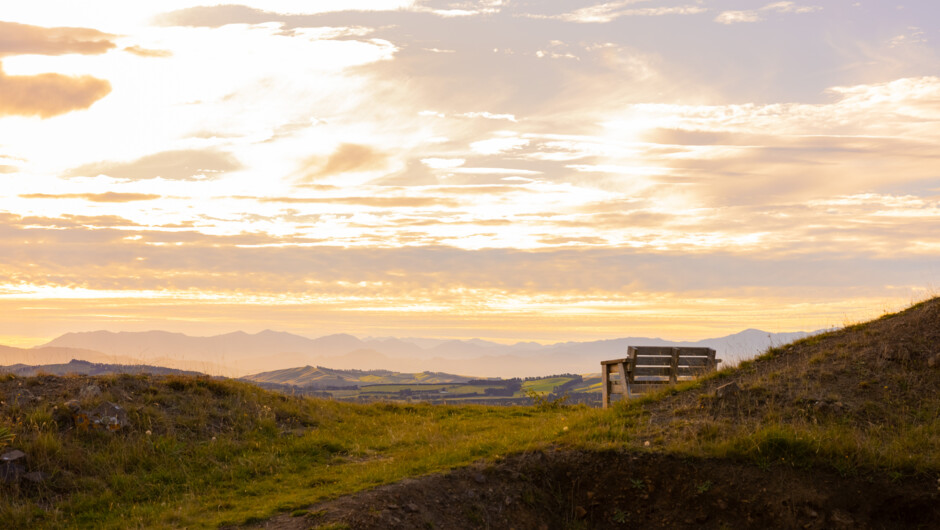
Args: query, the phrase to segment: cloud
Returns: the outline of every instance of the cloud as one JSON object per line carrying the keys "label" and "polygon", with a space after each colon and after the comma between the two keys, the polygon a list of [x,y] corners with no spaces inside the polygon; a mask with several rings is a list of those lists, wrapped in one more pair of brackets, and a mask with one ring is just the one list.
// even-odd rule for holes
{"label": "cloud", "polygon": [[166,50],[159,50],[143,48],[137,45],[133,45],[123,48],[123,51],[142,57],[151,58],[165,58],[173,56],[173,52]]}
{"label": "cloud", "polygon": [[315,197],[311,198],[301,197],[272,197],[257,199],[263,203],[310,204],[340,204],[387,208],[408,208],[438,206],[451,208],[459,205],[458,201],[449,198],[435,197]]}
{"label": "cloud", "polygon": [[761,20],[760,15],[754,11],[726,11],[719,14],[714,20],[719,23],[727,25],[741,23],[757,22]]}
{"label": "cloud", "polygon": [[147,201],[161,198],[161,196],[153,194],[107,192],[105,193],[65,194],[46,194],[42,193],[26,194],[19,195],[21,198],[34,199],[81,199],[101,203],[122,203],[140,201]]}
{"label": "cloud", "polygon": [[49,118],[72,111],[86,109],[111,92],[111,85],[108,81],[89,76],[81,76],[77,77],[51,73],[29,76],[7,76],[0,65],[0,115],[37,116],[41,118]]}
{"label": "cloud", "polygon": [[495,120],[505,120],[513,122],[516,122],[517,120],[515,116],[511,114],[496,114],[488,112],[467,112],[457,115],[461,117],[476,118],[481,118]]}
{"label": "cloud", "polygon": [[365,0],[361,2],[338,2],[332,5],[327,2],[310,2],[300,9],[298,1],[288,4],[278,4],[270,2],[241,2],[245,5],[229,5],[199,6],[177,10],[159,15],[154,18],[154,24],[168,26],[217,27],[229,24],[258,24],[274,21],[283,21],[287,19],[304,19],[329,13],[344,12],[359,15],[370,11],[385,14],[391,12],[408,12],[433,15],[444,18],[463,18],[471,16],[498,14],[506,2],[502,0],[484,0],[455,2],[443,2],[443,6],[436,6],[426,0],[419,2],[405,0],[393,0],[382,3],[371,0]]}
{"label": "cloud", "polygon": [[769,4],[761,8],[761,10],[768,11],[773,11],[781,13],[788,13],[801,14],[815,12],[824,9],[820,6],[801,6],[792,1],[782,1]]}
{"label": "cloud", "polygon": [[547,18],[582,23],[607,23],[621,17],[640,17],[678,15],[693,15],[707,12],[708,9],[700,6],[686,5],[685,6],[634,8],[628,7],[648,0],[621,0],[578,9],[571,12],[558,15],[529,15],[533,18]]}
{"label": "cloud", "polygon": [[168,151],[146,156],[131,162],[98,162],[84,165],[67,172],[66,177],[106,175],[117,179],[140,180],[159,178],[170,180],[199,180],[203,178],[210,178],[222,173],[242,169],[241,163],[231,154],[217,149],[193,150]]}
{"label": "cloud", "polygon": [[421,159],[421,162],[430,168],[435,169],[451,169],[463,166],[466,162],[466,160],[462,158],[440,158],[432,157]]}
{"label": "cloud", "polygon": [[909,32],[907,33],[898,35],[890,39],[888,42],[890,48],[895,48],[907,45],[913,46],[926,44],[928,41],[924,30],[918,27],[913,26],[908,28]]}
{"label": "cloud", "polygon": [[[192,231],[129,230],[79,226],[65,232],[54,225],[27,228],[25,218],[15,223],[5,222],[0,230],[0,254],[5,257],[3,274],[41,283],[113,289],[204,289],[207,294],[224,292],[290,294],[296,301],[309,294],[348,290],[350,283],[371,282],[371,292],[363,292],[359,303],[390,297],[409,297],[416,293],[459,293],[485,306],[487,295],[532,294],[550,298],[567,294],[605,296],[646,291],[685,293],[747,288],[769,288],[802,290],[847,288],[859,285],[906,285],[912,275],[935,274],[935,258],[930,254],[903,253],[880,258],[868,255],[868,248],[854,250],[850,244],[830,249],[817,248],[786,254],[766,252],[753,256],[723,250],[707,253],[621,248],[560,248],[536,251],[509,249],[466,250],[443,246],[377,248],[291,245],[291,241],[262,234],[214,236]],[[568,236],[547,232],[540,236],[562,246],[601,244],[600,235]],[[866,231],[840,230],[840,237],[863,238]],[[824,229],[806,233],[812,239],[826,235]],[[878,237],[891,237],[889,228]],[[926,218],[923,227],[935,220]]]}
{"label": "cloud", "polygon": [[388,166],[389,159],[386,154],[379,152],[368,146],[350,143],[345,143],[338,146],[336,150],[324,161],[322,156],[314,157],[308,160],[305,165],[303,181],[309,182],[321,178],[347,173],[374,171],[384,169]]}
{"label": "cloud", "polygon": [[530,140],[517,137],[502,137],[500,138],[492,138],[471,143],[470,147],[476,153],[488,155],[503,153],[523,148],[530,144]]}
{"label": "cloud", "polygon": [[719,14],[714,20],[719,23],[728,25],[739,23],[751,23],[763,20],[760,12],[770,12],[796,14],[802,14],[815,12],[821,10],[823,7],[815,6],[801,6],[791,1],[782,1],[765,5],[758,10],[726,11]]}
{"label": "cloud", "polygon": [[[111,86],[108,81],[89,76],[69,76],[53,73],[28,76],[10,76],[5,74],[0,64],[0,115],[34,116],[49,118],[69,112],[87,108],[111,92]],[[116,36],[88,28],[66,27],[48,28],[9,22],[0,22],[0,57],[26,54],[49,55],[80,54],[102,54],[115,47],[114,40]]]}
{"label": "cloud", "polygon": [[0,174],[10,174],[15,173],[20,170],[19,169],[18,167],[10,165],[0,165]]}
{"label": "cloud", "polygon": [[102,54],[116,47],[114,40],[117,36],[86,28],[64,27],[48,28],[9,22],[0,22],[0,57],[4,56],[28,54],[51,55],[76,54]]}
{"label": "cloud", "polygon": [[0,223],[9,226],[17,225],[21,227],[86,228],[128,227],[139,226],[135,222],[116,215],[86,216],[67,214],[60,217],[46,217],[28,216],[22,217],[10,214],[2,214],[0,218]]}
{"label": "cloud", "polygon": [[168,26],[207,27],[215,28],[230,24],[259,24],[279,19],[279,15],[241,5],[219,5],[215,6],[200,6],[178,10],[157,15],[152,22],[157,25]]}

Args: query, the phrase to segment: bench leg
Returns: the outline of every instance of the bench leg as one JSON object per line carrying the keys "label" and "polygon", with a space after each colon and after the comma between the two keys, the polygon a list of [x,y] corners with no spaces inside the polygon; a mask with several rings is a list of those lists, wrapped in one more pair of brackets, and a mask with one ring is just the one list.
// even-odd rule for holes
{"label": "bench leg", "polygon": [[623,392],[622,400],[626,402],[629,398],[630,387],[630,383],[627,376],[624,363],[618,363],[617,366],[619,375],[620,375]]}

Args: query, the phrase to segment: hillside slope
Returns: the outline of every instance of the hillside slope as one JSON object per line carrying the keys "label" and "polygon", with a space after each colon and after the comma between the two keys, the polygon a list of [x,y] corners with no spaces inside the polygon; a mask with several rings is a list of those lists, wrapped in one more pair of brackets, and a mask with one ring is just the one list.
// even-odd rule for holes
{"label": "hillside slope", "polygon": [[[908,469],[940,469],[940,297],[898,313],[772,349],[760,358],[692,385],[690,389],[652,402],[620,409],[624,417],[644,417],[646,439],[679,436],[689,440],[689,452],[743,453],[757,460],[768,460],[768,454],[803,463],[820,463],[842,469],[886,467]],[[710,442],[709,437],[736,441]],[[774,450],[764,450],[763,445],[774,445]]]}
{"label": "hillside slope", "polygon": [[556,449],[511,456],[503,460],[383,487],[310,507],[306,518],[281,516],[258,525],[265,528],[314,528],[322,524],[345,524],[355,528],[470,528],[474,527],[611,528],[935,528],[940,526],[940,299],[933,299],[900,313],[772,349],[759,359],[697,381],[578,418],[556,438]]}

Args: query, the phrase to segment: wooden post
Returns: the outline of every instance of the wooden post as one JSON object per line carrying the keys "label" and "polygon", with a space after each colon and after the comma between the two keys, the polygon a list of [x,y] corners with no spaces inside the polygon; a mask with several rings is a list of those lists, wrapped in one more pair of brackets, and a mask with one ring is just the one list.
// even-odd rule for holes
{"label": "wooden post", "polygon": [[670,384],[677,384],[678,368],[679,352],[679,348],[674,347],[672,349],[671,368],[669,377],[670,379]]}
{"label": "wooden post", "polygon": [[617,363],[617,368],[620,376],[623,393],[621,400],[625,401],[629,399],[630,384],[625,366],[624,360],[621,360],[621,362]]}
{"label": "wooden post", "polygon": [[629,376],[629,381],[626,388],[628,393],[632,388],[635,378],[637,362],[637,347],[628,346],[629,369],[628,378]]}
{"label": "wooden post", "polygon": [[608,408],[610,400],[610,396],[611,386],[609,376],[609,365],[605,364],[602,361],[601,365],[602,377],[602,405],[604,409]]}

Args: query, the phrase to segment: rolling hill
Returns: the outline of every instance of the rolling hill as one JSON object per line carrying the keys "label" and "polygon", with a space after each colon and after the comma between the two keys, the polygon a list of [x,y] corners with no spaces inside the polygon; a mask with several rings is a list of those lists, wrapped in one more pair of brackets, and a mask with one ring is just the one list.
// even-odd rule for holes
{"label": "rolling hill", "polygon": [[426,372],[418,373],[401,373],[384,370],[361,371],[357,370],[339,370],[320,367],[305,366],[298,368],[293,368],[260,373],[242,377],[243,380],[259,383],[272,383],[324,389],[331,387],[348,387],[366,384],[414,384],[461,383],[468,382],[470,378],[451,374]]}

